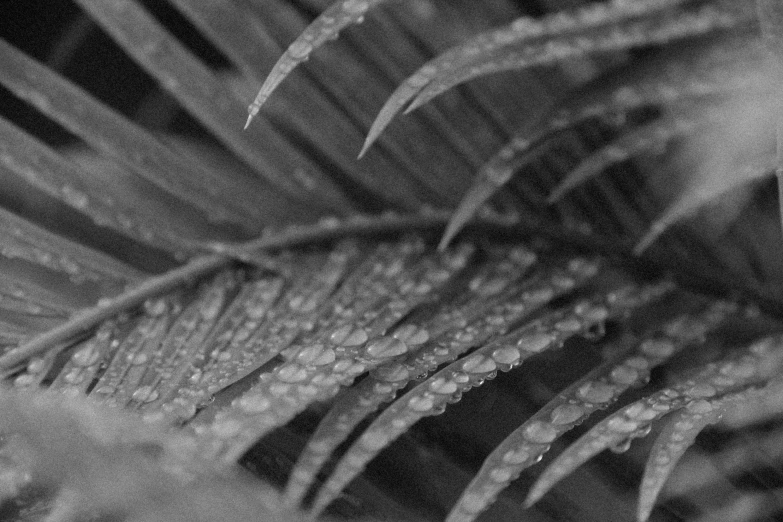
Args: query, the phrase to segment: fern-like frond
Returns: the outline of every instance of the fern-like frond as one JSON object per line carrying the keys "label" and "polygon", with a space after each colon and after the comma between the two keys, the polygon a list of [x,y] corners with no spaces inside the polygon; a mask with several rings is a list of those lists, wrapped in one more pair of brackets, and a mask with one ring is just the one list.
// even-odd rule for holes
{"label": "fern-like frond", "polygon": [[[606,447],[621,450],[671,415],[651,451],[638,508],[640,520],[651,515],[663,485],[704,427],[725,413],[720,433],[779,419],[780,299],[779,230],[762,187],[720,208],[720,218],[667,229],[703,206],[775,170],[770,152],[775,84],[757,38],[756,13],[748,3],[719,0],[621,0],[572,4],[560,13],[513,1],[388,3],[357,25],[382,0],[212,0],[124,1],[76,0],[76,20],[49,60],[17,38],[0,42],[3,93],[24,116],[0,114],[0,168],[6,190],[0,198],[0,371],[11,388],[1,390],[0,513],[16,502],[60,521],[94,517],[124,520],[296,520],[301,505],[316,516],[328,508],[398,519],[515,519],[523,508],[516,477],[539,478],[528,495],[532,504],[582,464]],[[113,99],[122,82],[99,94],[61,63],[85,34],[136,63],[112,63],[158,85],[131,109]],[[583,488],[558,492],[591,516],[607,517],[612,507],[586,508],[609,479],[590,463]],[[532,465],[563,444],[582,421],[594,424],[540,474]],[[286,487],[282,496],[236,474],[242,456],[255,473]],[[389,126],[399,111],[410,112],[447,90],[474,79],[430,108]],[[501,409],[464,415],[465,408],[491,394]],[[243,105],[270,68],[242,132]],[[648,231],[636,253],[662,235],[654,248],[635,258],[632,245]],[[758,402],[755,414],[742,417],[735,408]],[[404,468],[404,481],[375,471]],[[592,418],[616,401],[624,401],[603,419]],[[338,43],[314,52],[351,25]],[[132,417],[114,415],[109,407],[137,412]],[[433,242],[448,223],[440,250]],[[605,487],[610,505],[617,488]]]}
{"label": "fern-like frond", "polygon": [[448,403],[456,402],[468,390],[482,385],[486,380],[494,378],[499,370],[510,370],[524,362],[527,358],[562,345],[571,336],[582,334],[594,328],[600,328],[604,321],[617,314],[629,313],[665,292],[665,284],[657,288],[625,288],[611,291],[605,296],[577,302],[574,306],[548,314],[513,333],[486,344],[465,357],[446,366],[427,380],[405,393],[376,419],[371,424],[345,454],[314,500],[312,511],[319,514],[364,467],[382,449],[423,417],[442,413]]}

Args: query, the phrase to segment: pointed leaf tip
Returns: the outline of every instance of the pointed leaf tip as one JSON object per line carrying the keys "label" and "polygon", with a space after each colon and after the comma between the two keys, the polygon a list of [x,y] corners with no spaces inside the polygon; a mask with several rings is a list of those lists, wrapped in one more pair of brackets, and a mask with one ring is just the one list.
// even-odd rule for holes
{"label": "pointed leaf tip", "polygon": [[297,37],[275,64],[256,98],[254,105],[260,108],[263,104],[286,77],[301,63],[307,60],[312,53],[330,40],[335,39],[343,28],[355,23],[361,23],[367,11],[386,0],[338,0],[332,4]]}
{"label": "pointed leaf tip", "polygon": [[[361,158],[372,145],[379,137],[394,118],[399,113],[409,100],[419,92],[420,88],[417,84],[409,79],[401,84],[386,101],[373,122],[368,133],[363,147],[359,157]],[[416,75],[410,78],[416,78]]]}
{"label": "pointed leaf tip", "polygon": [[477,213],[478,211],[511,176],[503,176],[502,181],[492,169],[482,169],[474,183],[463,197],[450,219],[438,248],[445,248],[451,241]]}

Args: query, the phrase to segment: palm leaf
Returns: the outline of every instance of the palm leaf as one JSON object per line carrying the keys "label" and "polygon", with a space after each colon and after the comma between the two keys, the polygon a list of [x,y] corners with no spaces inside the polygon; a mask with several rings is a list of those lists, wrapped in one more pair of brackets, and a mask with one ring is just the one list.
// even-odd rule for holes
{"label": "palm leaf", "polygon": [[[715,223],[667,229],[703,206],[772,171],[764,117],[754,119],[745,146],[723,151],[717,183],[684,182],[669,188],[667,174],[683,171],[669,152],[687,153],[696,136],[742,120],[724,110],[740,93],[764,108],[773,90],[755,34],[755,13],[748,5],[722,1],[642,0],[592,4],[520,18],[519,2],[387,5],[321,53],[313,52],[382,2],[172,1],[161,3],[77,1],[81,20],[92,20],[165,92],[146,99],[150,107],[175,109],[192,136],[171,136],[179,119],[155,130],[54,70],[22,42],[0,43],[9,106],[33,112],[32,124],[12,113],[0,116],[0,162],[7,192],[0,199],[3,281],[0,285],[0,369],[13,388],[1,393],[4,423],[2,498],[51,520],[75,520],[88,516],[154,520],[205,519],[247,520],[261,512],[288,521],[302,504],[316,515],[348,497],[364,516],[431,520],[433,510],[459,521],[521,510],[512,481],[523,472],[539,477],[528,498],[537,500],[597,452],[642,436],[666,413],[673,417],[652,448],[638,516],[657,516],[653,507],[664,482],[700,430],[730,406],[773,397],[779,371],[780,245],[774,214],[764,202],[767,187],[756,184]],[[538,473],[532,466],[575,426],[618,399],[624,402]],[[412,110],[472,78],[477,81],[394,126],[361,165],[351,160],[369,126],[362,155],[401,109]],[[515,403],[472,434],[470,404],[489,392]],[[243,455],[264,479],[281,482],[290,473],[284,497],[238,477],[235,464]],[[606,463],[589,464],[583,490],[564,491],[586,514]],[[427,431],[444,426],[475,446],[472,461]],[[243,134],[242,104],[266,68],[272,70],[254,103]],[[391,486],[373,470],[385,457],[407,471]],[[449,486],[436,508],[420,493],[435,484]],[[600,56],[580,75],[566,58]],[[479,76],[525,69],[516,82]],[[447,471],[442,478],[422,471],[421,457]],[[565,77],[593,80],[551,89]],[[183,30],[204,39],[200,47],[187,42]],[[527,71],[535,66],[557,64],[559,71]],[[371,113],[391,94],[374,125]],[[73,25],[75,42],[89,22]],[[53,122],[64,141],[46,135]],[[439,252],[433,241],[448,223]],[[107,406],[139,413],[120,417]],[[766,418],[779,416],[779,404],[771,405]],[[210,66],[211,52],[223,70]]]}

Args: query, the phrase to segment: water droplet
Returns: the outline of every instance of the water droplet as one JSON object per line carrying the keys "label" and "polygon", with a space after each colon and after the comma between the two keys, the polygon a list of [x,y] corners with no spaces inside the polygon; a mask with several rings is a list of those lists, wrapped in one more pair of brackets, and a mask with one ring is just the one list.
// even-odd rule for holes
{"label": "water droplet", "polygon": [[672,355],[675,350],[674,344],[670,341],[666,339],[661,339],[657,340],[649,339],[642,342],[640,349],[643,353],[651,357],[660,358],[666,358]]}
{"label": "water droplet", "polygon": [[18,388],[22,388],[30,386],[34,384],[36,380],[34,375],[29,374],[25,373],[27,374],[22,374],[18,376],[14,379],[14,386]]}
{"label": "water droplet", "polygon": [[452,378],[456,383],[461,384],[465,384],[469,382],[470,381],[470,377],[466,374],[461,372],[457,372],[453,374],[452,373]]}
{"label": "water droplet", "polygon": [[726,388],[734,385],[736,382],[735,380],[726,376],[718,375],[710,379],[710,382],[714,385],[720,388]]}
{"label": "water droplet", "polygon": [[508,258],[517,264],[524,267],[528,267],[533,265],[537,261],[537,257],[536,253],[531,251],[524,247],[513,247],[508,253]]}
{"label": "water droplet", "polygon": [[502,460],[506,463],[512,465],[520,465],[528,462],[531,457],[530,453],[526,449],[522,448],[521,449],[513,450],[506,452],[503,456]]}
{"label": "water droplet", "polygon": [[763,356],[769,353],[772,349],[776,347],[777,343],[776,338],[768,337],[757,341],[753,343],[749,349],[752,354],[759,356]]}
{"label": "water droplet", "polygon": [[623,365],[639,370],[645,370],[649,368],[650,362],[645,358],[640,356],[637,356],[626,359]]}
{"label": "water droplet", "polygon": [[555,274],[551,279],[551,283],[560,290],[565,291],[572,289],[576,286],[576,281],[571,277],[564,274]]}
{"label": "water droplet", "polygon": [[368,356],[378,359],[397,356],[405,354],[408,350],[407,345],[402,341],[393,337],[383,336],[370,342],[365,349]]}
{"label": "water droplet", "polygon": [[489,475],[491,480],[498,483],[506,483],[510,481],[513,477],[512,473],[509,469],[503,468],[499,468],[492,470]]}
{"label": "water droplet", "polygon": [[487,504],[488,500],[481,495],[473,493],[466,494],[461,500],[460,505],[462,510],[468,513],[478,513],[484,510]]}
{"label": "water droplet", "polygon": [[364,0],[344,0],[342,7],[347,13],[355,15],[365,13],[369,8],[368,3]]}
{"label": "water droplet", "polygon": [[315,344],[304,348],[296,355],[296,359],[300,364],[305,365],[320,366],[334,362],[336,358],[336,355],[333,349],[328,348],[321,344]]}
{"label": "water droplet", "polygon": [[618,443],[610,446],[609,448],[613,453],[617,453],[619,454],[627,452],[629,450],[632,443],[632,438],[629,437]]}
{"label": "water droplet", "polygon": [[601,322],[606,320],[609,316],[609,312],[607,308],[601,305],[597,305],[590,303],[586,303],[575,306],[575,312],[584,319],[591,322]]}
{"label": "water droplet", "polygon": [[568,271],[583,278],[587,278],[595,276],[598,272],[599,268],[598,262],[594,260],[590,260],[583,258],[578,258],[571,260],[568,264]]}
{"label": "water droplet", "polygon": [[509,365],[514,365],[518,363],[521,357],[521,353],[517,348],[513,347],[503,347],[497,349],[492,353],[492,357],[498,364]]}
{"label": "water droplet", "polygon": [[330,342],[336,345],[340,345],[346,340],[353,329],[353,326],[350,324],[345,324],[332,332],[329,337]]}
{"label": "water droplet", "polygon": [[614,395],[614,389],[610,385],[597,381],[593,381],[583,384],[577,391],[578,396],[587,402],[598,404],[605,403],[611,400]]}
{"label": "water droplet", "polygon": [[366,368],[365,364],[359,363],[353,363],[344,370],[344,373],[349,376],[353,376],[358,375],[365,372]]}
{"label": "water droplet", "polygon": [[232,405],[250,414],[260,413],[267,410],[271,404],[267,398],[258,394],[246,394],[234,400]]}
{"label": "water droplet", "polygon": [[556,407],[551,414],[551,422],[556,425],[565,425],[573,423],[579,420],[585,413],[582,407],[570,404],[564,404]]}
{"label": "water droplet", "polygon": [[549,301],[553,298],[555,293],[553,289],[548,287],[544,287],[539,289],[527,291],[523,293],[522,297],[524,301],[528,304],[535,304],[544,303]]}
{"label": "water droplet", "polygon": [[429,332],[425,329],[418,328],[416,325],[408,324],[399,328],[394,332],[393,337],[404,342],[409,346],[415,346],[423,344],[429,340]]}
{"label": "water droplet", "polygon": [[356,347],[362,345],[368,341],[368,335],[366,331],[362,328],[356,328],[345,338],[341,344],[341,346],[348,347]]}
{"label": "water droplet", "polygon": [[143,353],[139,353],[137,354],[129,354],[128,357],[130,364],[138,366],[146,364],[148,360],[147,354]]}
{"label": "water droplet", "polygon": [[616,367],[611,371],[610,376],[611,380],[616,383],[628,385],[634,383],[638,379],[639,375],[637,370],[625,365],[621,365]]}
{"label": "water droplet", "polygon": [[507,285],[507,281],[502,278],[498,277],[490,280],[478,280],[475,285],[475,288],[471,286],[471,290],[484,297],[492,296],[498,294],[504,290]]}
{"label": "water droplet", "polygon": [[450,395],[454,393],[458,390],[458,386],[454,381],[445,379],[444,377],[438,377],[430,383],[430,390],[438,394],[446,395]]}
{"label": "water droplet", "polygon": [[240,421],[231,419],[224,419],[226,420],[221,420],[212,424],[211,429],[213,434],[220,438],[229,438],[238,434],[242,429],[242,425]]}
{"label": "water droplet", "polygon": [[36,374],[41,372],[45,369],[46,365],[45,359],[38,357],[34,357],[29,360],[27,367],[27,371],[31,374]]}
{"label": "water droplet", "polygon": [[408,407],[414,411],[423,412],[427,411],[432,409],[434,405],[434,398],[430,395],[426,394],[421,396],[415,396],[410,399],[408,403]]}
{"label": "water droplet", "polygon": [[269,391],[273,396],[279,397],[287,394],[292,388],[291,384],[280,382],[274,382],[269,385]]}
{"label": "water droplet", "polygon": [[496,370],[497,366],[494,360],[481,354],[475,354],[468,357],[462,364],[462,370],[466,372],[475,374],[492,372]]}
{"label": "water droplet", "polygon": [[80,210],[85,210],[89,203],[88,196],[82,192],[68,185],[61,187],[61,191],[67,203]]}
{"label": "water droplet", "polygon": [[312,51],[313,49],[311,44],[305,41],[294,41],[289,47],[287,51],[291,58],[298,60],[302,60],[308,56]]}
{"label": "water droplet", "polygon": [[469,329],[458,331],[454,338],[456,342],[465,344],[473,342],[475,339],[475,333]]}
{"label": "water droplet", "polygon": [[66,383],[70,384],[75,385],[79,384],[85,380],[85,376],[81,369],[77,367],[74,367],[65,374],[63,378]]}
{"label": "water droplet", "polygon": [[384,365],[377,368],[372,372],[375,378],[381,381],[388,382],[397,382],[409,379],[410,374],[409,370],[401,364],[396,363],[389,365]]}
{"label": "water droplet", "polygon": [[714,387],[708,384],[696,384],[685,391],[685,394],[693,398],[703,398],[710,397],[714,396],[717,392]]}
{"label": "water droplet", "polygon": [[279,368],[276,373],[279,380],[288,383],[295,383],[303,381],[307,378],[308,374],[305,368],[297,364],[289,364]]}
{"label": "water droplet", "polygon": [[757,371],[756,365],[749,363],[740,363],[728,365],[720,369],[720,373],[735,378],[746,379],[754,376]]}
{"label": "water droplet", "polygon": [[318,304],[316,300],[302,295],[297,295],[290,299],[288,303],[289,308],[294,311],[303,313],[312,312],[316,308]]}
{"label": "water droplet", "polygon": [[76,351],[70,358],[74,365],[82,367],[87,367],[93,365],[98,361],[100,354],[93,344],[90,343]]}
{"label": "water droplet", "polygon": [[115,392],[115,388],[113,386],[105,385],[93,390],[94,395],[95,394],[102,395],[110,395],[114,393]]}
{"label": "water droplet", "polygon": [[140,403],[151,402],[155,401],[159,396],[158,392],[151,386],[147,385],[141,387],[134,391],[131,397],[133,400]]}
{"label": "water droplet", "polygon": [[524,438],[531,442],[539,444],[549,444],[557,438],[557,431],[552,425],[539,421],[534,421],[524,429],[523,434]]}
{"label": "water droplet", "polygon": [[627,417],[637,421],[650,421],[657,417],[657,413],[654,409],[646,407],[643,403],[635,403],[625,408],[623,412]]}
{"label": "water droplet", "polygon": [[561,332],[566,333],[573,333],[577,332],[581,330],[583,326],[582,322],[575,318],[567,318],[562,320],[555,323],[554,328]]}
{"label": "water droplet", "polygon": [[619,417],[613,417],[607,421],[607,428],[613,431],[620,433],[631,433],[635,431],[639,428],[639,423]]}
{"label": "water droplet", "polygon": [[713,405],[709,402],[702,399],[689,402],[686,406],[686,409],[692,413],[702,415],[710,413],[713,411]]}
{"label": "water droplet", "polygon": [[518,347],[527,351],[535,353],[538,353],[549,347],[555,340],[555,336],[548,333],[532,333],[520,338],[517,344]]}
{"label": "water droplet", "polygon": [[390,439],[386,432],[374,430],[363,433],[361,440],[361,445],[371,451],[377,451],[382,449],[389,444]]}

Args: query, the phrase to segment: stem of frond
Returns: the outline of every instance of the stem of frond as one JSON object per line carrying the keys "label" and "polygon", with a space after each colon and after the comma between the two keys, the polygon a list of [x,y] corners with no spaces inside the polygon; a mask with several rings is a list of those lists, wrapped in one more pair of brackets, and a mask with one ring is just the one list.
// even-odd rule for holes
{"label": "stem of frond", "polygon": [[[137,306],[145,301],[217,271],[237,261],[268,269],[280,266],[264,252],[332,241],[347,237],[376,237],[384,235],[414,232],[442,231],[452,215],[447,211],[433,211],[419,214],[387,214],[379,216],[357,216],[341,221],[291,226],[244,243],[230,244],[216,243],[208,246],[214,253],[194,258],[184,265],[149,279],[115,297],[101,300],[96,306],[83,310],[64,323],[29,340],[0,357],[0,372],[6,372],[17,367],[31,357],[52,349],[95,327],[105,320]],[[594,235],[545,224],[526,224],[514,219],[498,217],[476,219],[465,227],[465,233],[510,235],[517,238],[532,236],[541,237],[614,258],[620,258],[630,266],[642,267],[647,272],[666,268],[630,256],[630,244],[623,245],[614,240],[605,240]],[[683,278],[693,286],[709,288],[714,281],[703,275],[683,274]],[[760,296],[752,295],[756,301],[765,304],[765,300]]]}

